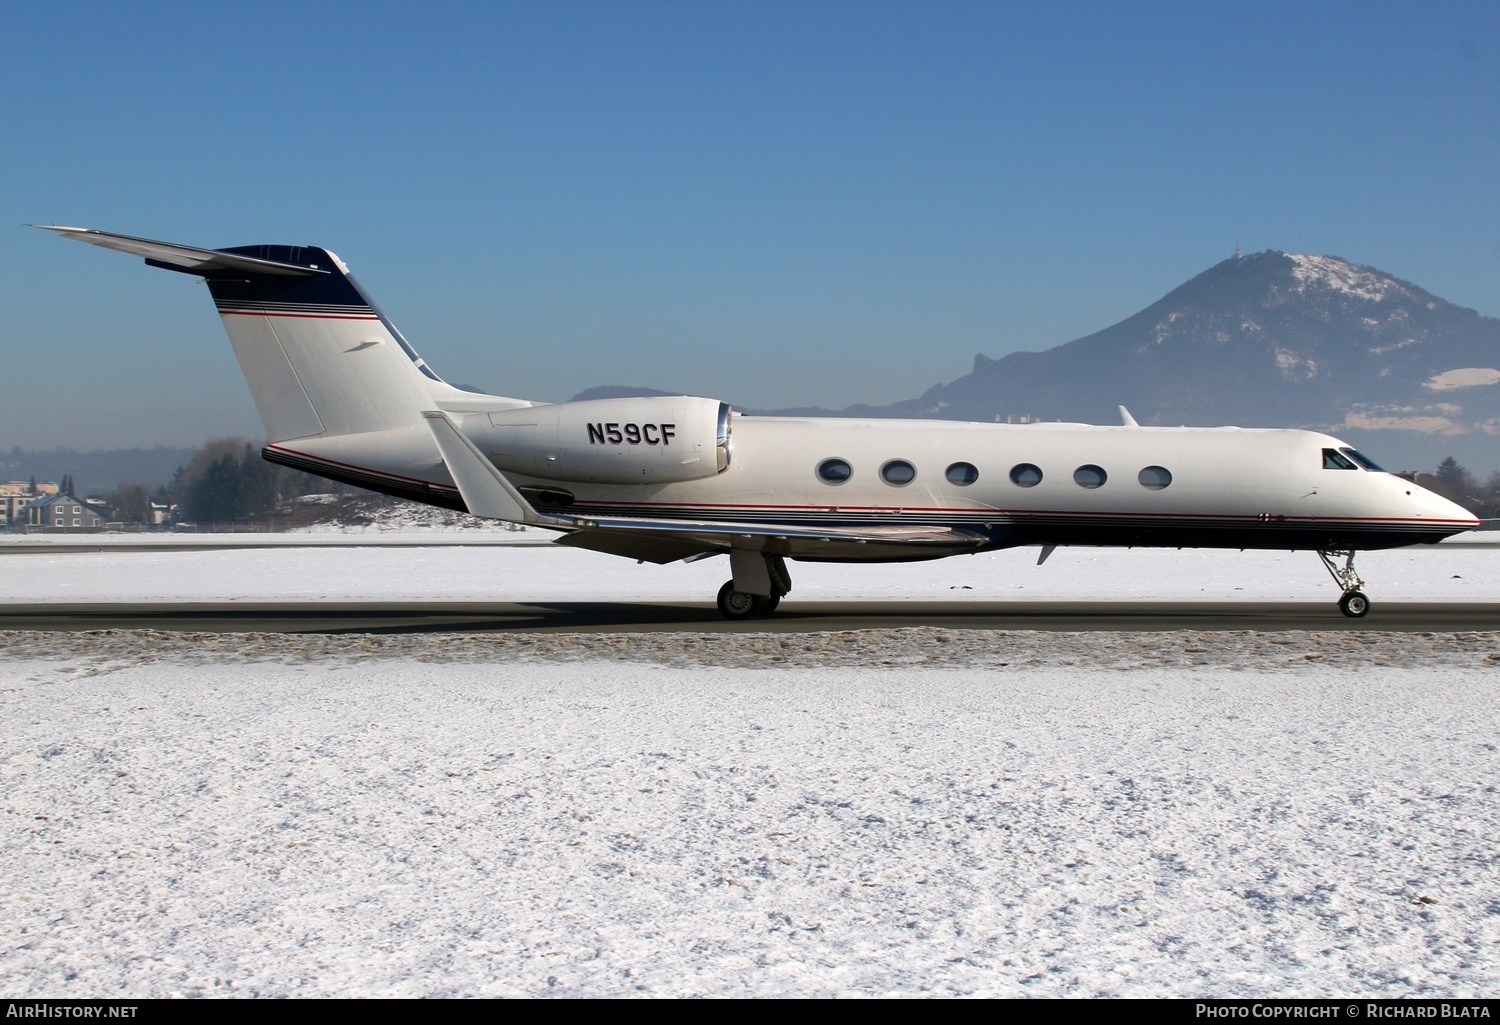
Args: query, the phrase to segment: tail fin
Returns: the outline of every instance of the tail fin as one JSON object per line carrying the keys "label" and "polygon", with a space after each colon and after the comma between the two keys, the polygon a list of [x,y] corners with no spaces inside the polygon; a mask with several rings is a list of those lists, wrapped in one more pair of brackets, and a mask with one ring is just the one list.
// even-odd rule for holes
{"label": "tail fin", "polygon": [[[71,227],[39,226],[77,240],[142,256],[150,266],[201,276],[207,282],[271,443],[318,436],[336,436],[423,426],[422,411],[477,397],[442,382],[373,303],[336,255],[322,248],[266,245],[209,250]],[[492,408],[511,408],[531,403],[493,397]]]}

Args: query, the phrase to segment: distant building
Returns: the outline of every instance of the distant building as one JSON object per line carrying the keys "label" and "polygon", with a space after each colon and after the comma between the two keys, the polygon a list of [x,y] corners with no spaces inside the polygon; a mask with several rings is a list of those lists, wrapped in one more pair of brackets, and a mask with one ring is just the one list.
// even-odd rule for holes
{"label": "distant building", "polygon": [[0,496],[17,496],[24,495],[32,497],[39,497],[58,494],[60,489],[59,485],[54,482],[38,482],[34,492],[32,488],[32,483],[28,481],[9,481],[0,483]]}
{"label": "distant building", "polygon": [[106,518],[85,502],[71,495],[56,494],[51,496],[36,499],[26,504],[22,510],[25,529],[32,530],[96,531],[104,528]]}
{"label": "distant building", "polygon": [[26,524],[27,518],[23,511],[28,504],[40,498],[59,494],[59,485],[53,482],[38,482],[34,492],[30,481],[0,482],[0,529],[9,529],[20,528]]}

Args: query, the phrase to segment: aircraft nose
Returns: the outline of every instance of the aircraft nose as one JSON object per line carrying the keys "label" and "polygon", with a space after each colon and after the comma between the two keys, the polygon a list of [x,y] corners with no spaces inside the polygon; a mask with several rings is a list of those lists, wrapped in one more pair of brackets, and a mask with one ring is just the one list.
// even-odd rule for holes
{"label": "aircraft nose", "polygon": [[1419,508],[1422,518],[1451,524],[1461,529],[1474,529],[1480,525],[1480,521],[1473,513],[1454,502],[1426,489],[1422,489],[1413,485],[1413,495],[1421,499]]}

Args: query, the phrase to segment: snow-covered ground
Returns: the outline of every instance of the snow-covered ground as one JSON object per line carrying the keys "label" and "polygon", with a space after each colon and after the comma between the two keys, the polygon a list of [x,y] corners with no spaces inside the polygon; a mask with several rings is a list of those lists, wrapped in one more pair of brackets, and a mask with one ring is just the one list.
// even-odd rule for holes
{"label": "snow-covered ground", "polygon": [[[1492,995],[1500,983],[1500,757],[1496,754],[1499,642],[1427,650],[1420,666],[1373,664],[1401,657],[1399,646],[1361,668],[1285,669],[1276,659],[1164,668],[1104,650],[1068,657],[1068,637],[1021,638],[1073,667],[1009,668],[1003,634],[969,667],[704,668],[626,662],[367,657],[358,647],[254,662],[223,648],[165,661],[116,637],[112,657],[8,658],[0,698],[0,991],[9,996],[316,995]],[[1293,664],[1341,640],[1325,635],[1285,650]]]}
{"label": "snow-covered ground", "polygon": [[[0,992],[9,997],[217,995],[754,995],[1486,996],[1500,985],[1500,633],[1036,633],[922,629],[814,634],[306,636],[135,633],[0,633]],[[358,548],[0,555],[3,601],[247,597],[707,599],[728,571],[721,561],[665,568],[548,548]],[[796,598],[1332,597],[1332,586],[1309,554],[1078,551],[1060,550],[1041,568],[1027,551],[899,567],[798,567]],[[1374,597],[1495,599],[1495,551],[1442,547],[1360,557]]]}
{"label": "snow-covered ground", "polygon": [[[577,601],[592,600],[711,601],[729,572],[726,559],[658,566],[543,543],[555,535],[541,532],[486,532],[479,537],[497,544],[468,544],[412,549],[393,545],[431,543],[431,534],[385,534],[376,545],[361,535],[331,535],[308,549],[309,535],[193,535],[179,544],[226,543],[246,546],[217,551],[126,551],[106,534],[87,538],[91,552],[0,554],[0,603],[166,600],[188,601],[361,600]],[[862,566],[792,563],[794,587],[787,601],[814,600],[1297,600],[1334,602],[1338,592],[1315,555],[1307,552],[1064,548],[1038,567],[1036,548],[1027,548],[909,564]],[[1360,554],[1356,562],[1373,601],[1500,601],[1500,546],[1439,545]],[[9,545],[42,547],[52,540],[23,538]],[[77,546],[77,536],[51,542]]]}

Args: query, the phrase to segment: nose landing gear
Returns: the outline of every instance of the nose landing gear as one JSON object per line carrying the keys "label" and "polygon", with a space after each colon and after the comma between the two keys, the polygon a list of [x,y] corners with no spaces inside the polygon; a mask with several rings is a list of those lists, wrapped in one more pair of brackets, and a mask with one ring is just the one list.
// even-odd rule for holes
{"label": "nose landing gear", "polygon": [[1361,591],[1351,591],[1344,594],[1340,599],[1338,605],[1341,612],[1346,616],[1352,618],[1361,618],[1367,614],[1370,606],[1368,598]]}
{"label": "nose landing gear", "polygon": [[[1348,618],[1363,618],[1370,610],[1370,601],[1361,589],[1365,584],[1353,568],[1355,553],[1352,549],[1319,550],[1318,554],[1325,567],[1343,592],[1338,604],[1339,609]],[[1337,562],[1342,557],[1343,565],[1339,566]]]}

